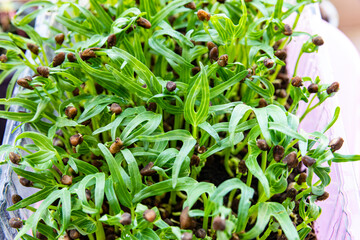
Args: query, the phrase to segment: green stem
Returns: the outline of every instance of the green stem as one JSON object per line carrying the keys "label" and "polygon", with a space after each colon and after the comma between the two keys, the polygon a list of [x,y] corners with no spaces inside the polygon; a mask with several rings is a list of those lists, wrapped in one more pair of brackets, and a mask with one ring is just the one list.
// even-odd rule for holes
{"label": "green stem", "polygon": [[252,182],[252,173],[248,171],[247,176],[247,178],[246,185],[250,187]]}
{"label": "green stem", "polygon": [[234,177],[234,173],[231,170],[229,164],[229,160],[231,148],[227,148],[226,152],[225,153],[224,165],[225,169],[229,175],[229,176]]}
{"label": "green stem", "polygon": [[265,173],[267,162],[267,153],[268,152],[264,151],[263,150],[262,155],[261,168],[264,173]]}

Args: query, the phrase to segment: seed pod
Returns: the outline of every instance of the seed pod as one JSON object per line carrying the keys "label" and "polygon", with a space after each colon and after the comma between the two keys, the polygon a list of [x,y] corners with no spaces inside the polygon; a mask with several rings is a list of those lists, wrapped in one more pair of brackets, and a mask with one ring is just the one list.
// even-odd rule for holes
{"label": "seed pod", "polygon": [[266,60],[265,58],[263,62],[265,66],[265,67],[270,68],[272,68],[274,65],[274,61],[272,59],[266,58]]}
{"label": "seed pod", "polygon": [[176,83],[172,81],[168,81],[166,85],[166,89],[170,92],[173,92],[176,88]]}
{"label": "seed pod", "polygon": [[225,54],[221,56],[220,56],[219,60],[216,62],[220,65],[218,66],[225,67],[228,63],[228,56],[229,55]]}
{"label": "seed pod", "polygon": [[211,15],[209,13],[203,10],[199,10],[197,13],[198,19],[201,21],[206,21],[204,20],[209,21],[211,17]]}
{"label": "seed pod", "polygon": [[81,235],[80,234],[76,229],[73,229],[69,231],[69,235],[71,239],[76,239],[80,238]]}
{"label": "seed pod", "polygon": [[31,187],[32,186],[32,182],[29,180],[23,177],[22,176],[19,180],[20,184],[26,187]]}
{"label": "seed pod", "polygon": [[340,149],[342,146],[344,142],[344,139],[340,137],[334,139],[332,139],[329,144],[329,145],[331,148],[332,152],[334,152]]}
{"label": "seed pod", "polygon": [[151,24],[147,19],[140,17],[141,18],[137,19],[137,22],[138,26],[142,27],[146,29],[150,29],[152,25]]}
{"label": "seed pod", "polygon": [[67,56],[67,60],[68,58],[69,62],[75,62],[76,60],[76,58],[74,54],[72,53],[68,53]]}
{"label": "seed pod", "polygon": [[246,165],[245,160],[241,160],[238,165],[239,174],[240,173],[245,174],[248,170]]}
{"label": "seed pod", "polygon": [[157,171],[152,169],[152,168],[154,165],[154,163],[153,162],[149,162],[145,167],[140,170],[140,174],[143,176],[151,176],[155,174],[156,172]]}
{"label": "seed pod", "polygon": [[120,222],[120,224],[125,225],[130,225],[132,223],[131,214],[130,214],[126,212],[123,214],[122,214]]}
{"label": "seed pod", "polygon": [[307,167],[311,167],[316,161],[315,159],[308,156],[302,156],[302,160],[303,164]]}
{"label": "seed pod", "polygon": [[312,83],[307,87],[309,88],[307,88],[309,93],[317,93],[318,91],[318,85],[314,83]]}
{"label": "seed pod", "polygon": [[65,58],[65,53],[63,52],[61,52],[55,56],[53,60],[53,67],[56,67],[60,65],[64,62]]}
{"label": "seed pod", "polygon": [[116,153],[120,152],[121,148],[123,147],[123,143],[119,137],[117,137],[115,141],[112,144],[109,149],[112,154],[116,154]]}
{"label": "seed pod", "polygon": [[82,125],[87,126],[90,124],[91,124],[91,119],[89,119],[81,123]]}
{"label": "seed pod", "polygon": [[27,47],[34,55],[38,55],[39,53],[39,47],[36,45],[32,43],[27,43]]}
{"label": "seed pod", "polygon": [[13,152],[10,152],[9,154],[9,158],[12,163],[15,164],[19,164],[21,160],[21,156],[20,155]]}
{"label": "seed pod", "polygon": [[221,231],[224,231],[226,227],[226,223],[225,219],[222,218],[218,216],[213,219],[213,224],[212,226],[214,230],[219,231],[217,230]]}
{"label": "seed pod", "polygon": [[10,227],[14,228],[18,228],[17,229],[22,227],[23,226],[23,222],[20,218],[14,217],[10,219],[9,222]]}
{"label": "seed pod", "polygon": [[321,36],[316,36],[318,37],[314,37],[312,40],[312,41],[316,46],[320,46],[324,44],[324,41]]}
{"label": "seed pod", "polygon": [[190,165],[193,166],[199,166],[200,161],[200,157],[194,154],[194,156],[193,154],[190,160]]}
{"label": "seed pod", "polygon": [[86,188],[85,193],[87,201],[90,201],[91,199],[91,191],[87,189]]}
{"label": "seed pod", "polygon": [[67,185],[71,185],[72,183],[72,176],[67,175],[63,175],[65,176],[62,176],[61,181],[62,184]]}
{"label": "seed pod", "polygon": [[202,228],[200,228],[195,231],[195,236],[198,238],[204,239],[206,236],[207,235],[205,230]]}
{"label": "seed pod", "polygon": [[36,70],[37,70],[38,74],[45,78],[48,78],[49,74],[49,70],[48,68],[43,66],[38,66]]}
{"label": "seed pod", "polygon": [[182,234],[181,239],[182,240],[192,240],[193,234],[189,232],[186,232]]}
{"label": "seed pod", "polygon": [[188,213],[189,211],[189,207],[185,207],[182,211],[180,215],[180,228],[183,229],[190,229],[192,226],[192,219],[189,215]]}
{"label": "seed pod", "polygon": [[276,145],[273,150],[273,156],[275,161],[278,162],[284,157],[284,154],[285,150],[283,146],[277,145]]}
{"label": "seed pod", "polygon": [[296,152],[292,152],[290,153],[283,159],[283,163],[287,164],[289,168],[293,168],[297,167],[298,163],[297,155]]}
{"label": "seed pod", "polygon": [[339,89],[339,83],[337,82],[333,82],[327,89],[327,91],[326,89],[327,94],[331,94],[338,91]]}
{"label": "seed pod", "polygon": [[78,134],[72,135],[70,138],[70,143],[72,146],[76,146],[82,143],[83,141],[83,137],[79,132]]}
{"label": "seed pod", "polygon": [[292,199],[290,200],[294,201],[297,194],[297,190],[294,188],[292,188],[288,190],[286,194],[286,197]]}
{"label": "seed pod", "polygon": [[298,176],[297,184],[300,185],[305,182],[306,182],[307,174],[305,173],[300,173],[299,178]]}
{"label": "seed pod", "polygon": [[210,52],[212,48],[217,47],[213,42],[209,41],[208,43],[207,41],[207,47]]}
{"label": "seed pod", "polygon": [[259,103],[258,107],[261,108],[268,106],[267,105],[267,103],[265,99],[263,98],[262,97],[259,101]]}
{"label": "seed pod", "polygon": [[6,55],[4,54],[3,53],[0,57],[0,62],[4,63],[7,62],[8,59]]}
{"label": "seed pod", "polygon": [[296,77],[292,78],[291,84],[295,87],[299,87],[303,85],[302,82],[302,78],[298,76],[294,76]]}
{"label": "seed pod", "polygon": [[269,147],[266,141],[262,139],[258,139],[256,143],[257,147],[261,150],[263,151],[267,151],[269,148]]}
{"label": "seed pod", "polygon": [[193,9],[192,10],[196,9],[196,6],[194,2],[191,2],[184,5],[185,8]]}
{"label": "seed pod", "polygon": [[280,60],[284,61],[286,59],[287,55],[286,51],[284,49],[280,49],[275,52],[275,56],[279,58]]}
{"label": "seed pod", "polygon": [[120,105],[116,103],[112,103],[110,107],[110,110],[111,112],[117,114],[115,115],[119,115],[122,111],[122,109]]}
{"label": "seed pod", "polygon": [[12,203],[15,204],[19,202],[23,199],[20,195],[16,194],[12,195]]}
{"label": "seed pod", "polygon": [[88,48],[90,49],[86,49],[82,52],[80,52],[80,58],[84,61],[89,60],[87,59],[95,58],[96,56],[95,52],[92,49]]}
{"label": "seed pod", "polygon": [[148,105],[148,106],[147,110],[150,111],[151,111],[155,112],[157,108],[157,104],[154,102],[150,102]]}
{"label": "seed pod", "polygon": [[213,61],[217,61],[218,59],[219,54],[218,49],[219,48],[215,47],[211,49],[209,55],[209,59]]}
{"label": "seed pod", "polygon": [[64,40],[65,35],[62,33],[58,34],[55,36],[55,41],[58,45],[62,45]]}
{"label": "seed pod", "polygon": [[40,240],[47,240],[48,238],[44,235],[39,232],[36,232],[36,238]]}
{"label": "seed pod", "polygon": [[322,195],[317,197],[318,202],[319,201],[323,201],[325,200],[329,197],[329,193],[325,191]]}
{"label": "seed pod", "polygon": [[290,25],[289,24],[285,24],[284,26],[284,30],[283,34],[287,36],[288,36],[292,35],[293,31]]}
{"label": "seed pod", "polygon": [[277,89],[275,93],[276,96],[280,98],[285,98],[287,95],[287,93],[285,89]]}
{"label": "seed pod", "polygon": [[206,152],[207,150],[205,146],[204,145],[200,146],[198,145],[196,149],[196,151],[200,154],[202,154]]}
{"label": "seed pod", "polygon": [[116,36],[115,34],[111,34],[107,39],[108,47],[110,48],[116,45],[116,39],[117,41]]}
{"label": "seed pod", "polygon": [[26,77],[18,79],[17,82],[18,85],[30,90],[35,89],[29,84],[32,80],[33,79],[29,76],[26,76]]}
{"label": "seed pod", "polygon": [[68,118],[73,119],[75,118],[77,114],[77,110],[76,108],[72,106],[68,106],[65,110],[65,114]]}
{"label": "seed pod", "polygon": [[154,210],[150,209],[148,209],[144,211],[143,216],[144,219],[149,222],[154,222],[156,218],[156,214]]}

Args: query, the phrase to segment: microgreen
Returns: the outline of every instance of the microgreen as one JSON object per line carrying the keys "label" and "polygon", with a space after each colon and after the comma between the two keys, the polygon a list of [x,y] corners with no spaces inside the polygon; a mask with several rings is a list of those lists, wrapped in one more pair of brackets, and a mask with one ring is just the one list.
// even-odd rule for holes
{"label": "microgreen", "polygon": [[[334,152],[341,148],[343,141],[340,137],[330,142],[325,132],[333,126],[339,115],[339,107],[335,111],[334,118],[323,131],[308,133],[299,129],[300,121],[339,90],[339,83],[322,84],[320,80],[298,75],[297,68],[302,55],[315,53],[324,42],[320,36],[298,32],[294,30],[305,5],[317,1],[304,0],[291,4],[281,1],[247,0],[205,1],[176,0],[172,1],[149,0],[133,1],[90,0],[87,5],[80,5],[80,1],[49,1],[39,0],[24,4],[13,19],[13,24],[28,33],[29,39],[10,34],[0,34],[0,46],[8,51],[0,64],[0,82],[12,72],[16,72],[9,85],[7,98],[0,101],[6,108],[16,105],[22,107],[22,112],[0,111],[0,117],[30,125],[33,130],[18,135],[14,146],[2,145],[0,151],[24,185],[40,189],[32,195],[16,202],[6,210],[11,211],[26,208],[34,212],[30,219],[11,219],[12,226],[20,229],[15,239],[34,239],[29,232],[38,238],[59,239],[227,239],[306,239],[322,210],[315,203],[328,197],[325,187],[330,184],[331,162],[346,162],[360,160],[358,155],[343,155]],[[54,14],[56,24],[49,25],[50,33],[49,37],[41,37],[29,24],[38,14]],[[298,56],[286,56],[287,44],[299,35],[308,36]],[[286,71],[286,57],[298,58],[293,77],[289,77]],[[23,17],[20,13],[33,6],[42,6],[38,10]],[[285,24],[284,20],[294,12],[297,16],[293,25]],[[19,77],[25,66],[33,70],[35,75]],[[10,97],[16,83],[23,88],[16,96]],[[31,139],[34,144],[21,146],[19,139]],[[305,112],[298,112],[299,103],[308,104]],[[37,209],[28,205],[43,201]]]}

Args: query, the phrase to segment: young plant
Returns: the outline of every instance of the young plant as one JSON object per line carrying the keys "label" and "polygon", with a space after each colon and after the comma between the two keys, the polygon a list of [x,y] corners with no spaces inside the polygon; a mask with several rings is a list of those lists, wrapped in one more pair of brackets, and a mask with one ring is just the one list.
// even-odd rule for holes
{"label": "young plant", "polygon": [[[6,58],[2,56],[0,81],[15,71],[9,86],[7,98],[0,101],[8,110],[0,112],[0,117],[21,122],[20,129],[29,124],[34,130],[18,134],[14,145],[2,145],[0,151],[5,154],[6,161],[20,177],[20,184],[39,189],[29,197],[13,196],[13,204],[6,210],[11,211],[26,208],[34,212],[29,219],[10,219],[10,226],[19,229],[16,239],[106,239],[303,239],[310,238],[314,222],[322,212],[315,202],[324,200],[330,195],[324,189],[330,182],[330,163],[360,160],[360,155],[346,156],[337,153],[344,141],[341,137],[330,141],[324,133],[336,122],[340,108],[335,109],[334,119],[321,131],[310,133],[298,130],[299,124],[309,113],[339,90],[339,83],[323,84],[319,80],[297,75],[297,64],[292,77],[288,76],[286,68],[286,47],[293,37],[305,34],[309,39],[303,46],[298,58],[307,53],[314,53],[324,42],[320,36],[314,36],[294,30],[304,6],[316,1],[304,0],[291,5],[281,1],[196,1],[186,0],[164,1],[91,1],[83,7],[78,1],[39,1],[30,2],[21,7],[13,20],[13,24],[27,33],[29,39],[11,34],[1,34],[0,47],[7,49]],[[37,15],[51,12],[58,23],[48,26],[52,33],[47,37],[40,36],[29,24]],[[41,6],[34,12],[20,18],[22,12],[33,6]],[[294,13],[298,13],[293,25],[285,24],[284,20]],[[309,104],[302,116],[297,110],[301,101]],[[20,76],[26,66],[34,71],[34,76]],[[22,89],[16,96],[11,97],[16,82]],[[31,139],[34,144],[20,145],[23,138]],[[22,107],[18,112],[8,111],[15,105]],[[42,200],[37,209],[29,206]]]}

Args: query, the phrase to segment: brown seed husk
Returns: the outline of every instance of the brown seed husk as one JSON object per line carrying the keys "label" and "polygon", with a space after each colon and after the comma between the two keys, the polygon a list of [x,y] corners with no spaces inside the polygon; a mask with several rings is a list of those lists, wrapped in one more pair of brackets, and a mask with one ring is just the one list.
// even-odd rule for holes
{"label": "brown seed husk", "polygon": [[221,56],[220,56],[219,60],[216,62],[220,65],[218,66],[225,67],[228,63],[228,56],[229,55],[225,54]]}
{"label": "brown seed husk", "polygon": [[13,152],[10,152],[9,154],[9,158],[12,163],[15,164],[19,164],[21,160],[21,156],[20,155]]}
{"label": "brown seed husk", "polygon": [[275,52],[275,56],[279,58],[280,60],[284,61],[286,59],[287,55],[286,51],[284,49],[280,49]]}
{"label": "brown seed husk", "polygon": [[63,52],[58,53],[54,58],[53,61],[52,65],[53,63],[53,67],[56,67],[60,65],[64,62],[65,58],[65,53]]}
{"label": "brown seed husk", "polygon": [[72,146],[76,146],[82,143],[83,141],[83,137],[79,132],[78,134],[72,135],[70,138],[70,143]]}
{"label": "brown seed husk", "polygon": [[36,67],[38,68],[36,69],[39,75],[41,75],[43,77],[48,78],[49,74],[49,69],[47,67],[43,66],[38,66],[40,67]]}
{"label": "brown seed husk", "polygon": [[265,99],[263,98],[262,97],[259,101],[259,103],[258,107],[261,108],[266,107],[268,105]]}
{"label": "brown seed husk", "polygon": [[334,152],[340,149],[342,146],[344,142],[344,139],[340,137],[334,139],[332,139],[329,144],[329,145],[331,148],[332,152]]}
{"label": "brown seed husk", "polygon": [[137,19],[137,22],[138,26],[142,27],[146,29],[150,29],[151,28],[151,24],[147,19],[140,17],[141,18]]}
{"label": "brown seed husk", "polygon": [[74,53],[68,53],[67,56],[68,61],[71,62],[75,62],[76,60],[76,55],[75,57]]}
{"label": "brown seed husk", "polygon": [[309,88],[307,88],[309,93],[317,93],[318,91],[318,85],[314,83],[312,83],[307,87]]}
{"label": "brown seed husk", "polygon": [[168,81],[166,85],[166,89],[170,92],[173,92],[176,88],[176,83],[172,81]]}
{"label": "brown seed husk", "polygon": [[207,47],[210,52],[212,48],[217,47],[213,42],[209,41],[208,43],[207,41]]}
{"label": "brown seed husk", "polygon": [[111,34],[107,39],[107,43],[109,48],[110,48],[116,45],[116,36],[115,34]]}
{"label": "brown seed husk", "polygon": [[130,225],[132,223],[131,214],[126,212],[123,214],[122,214],[120,222],[120,224],[125,225]]}
{"label": "brown seed husk", "polygon": [[316,161],[315,159],[305,155],[306,156],[302,156],[302,159],[301,157],[303,164],[307,167],[311,167]]}
{"label": "brown seed husk", "polygon": [[293,77],[291,82],[292,86],[297,87],[299,87],[303,85],[302,82],[302,78],[298,76],[294,76],[296,77]]}
{"label": "brown seed husk", "polygon": [[192,227],[192,219],[189,215],[188,213],[189,211],[189,207],[185,207],[182,211],[180,215],[180,228],[183,229],[191,229]]}
{"label": "brown seed husk", "polygon": [[67,185],[71,185],[72,183],[72,176],[67,175],[63,175],[65,176],[62,176],[61,181],[62,184]]}
{"label": "brown seed husk", "polygon": [[333,82],[327,89],[327,91],[326,89],[327,94],[331,94],[338,91],[339,89],[339,83],[337,82]]}
{"label": "brown seed husk", "polygon": [[219,48],[215,47],[211,49],[209,55],[209,59],[213,61],[217,61],[218,59],[219,54],[218,49]]}
{"label": "brown seed husk", "polygon": [[23,177],[22,176],[19,180],[20,184],[26,187],[28,187],[32,186],[32,182],[29,180]]}
{"label": "brown seed husk", "polygon": [[117,137],[115,141],[112,144],[109,149],[112,154],[116,154],[116,153],[120,152],[121,148],[123,147],[123,143],[119,137]]}
{"label": "brown seed husk", "polygon": [[318,202],[319,201],[323,201],[325,200],[329,197],[329,193],[328,192],[324,192],[322,195],[317,197]]}
{"label": "brown seed husk", "polygon": [[283,146],[278,145],[274,147],[273,152],[273,156],[275,161],[278,162],[284,157],[284,154],[285,150]]}
{"label": "brown seed husk", "polygon": [[120,105],[116,103],[112,103],[110,107],[110,110],[111,112],[117,114],[115,115],[119,115],[122,111],[122,109]]}
{"label": "brown seed husk", "polygon": [[214,229],[212,230],[220,231],[224,231],[226,227],[226,223],[225,219],[222,218],[218,216],[214,218],[212,228]]}
{"label": "brown seed husk", "polygon": [[144,219],[149,222],[154,222],[155,218],[156,220],[156,215],[155,211],[151,209],[148,209],[144,211],[143,216]]}
{"label": "brown seed husk", "polygon": [[184,7],[188,8],[193,10],[196,9],[196,6],[194,2],[192,2],[185,4]]}
{"label": "brown seed husk", "polygon": [[96,56],[95,52],[92,49],[88,48],[90,49],[86,49],[82,52],[80,52],[80,57],[83,61],[93,58],[97,57]]}
{"label": "brown seed husk", "polygon": [[201,21],[206,21],[204,20],[209,21],[211,17],[211,15],[209,13],[203,10],[199,10],[197,13],[198,19]]}
{"label": "brown seed husk", "polygon": [[286,197],[292,199],[290,200],[294,201],[297,194],[297,190],[294,188],[292,188],[288,190],[286,194]]}
{"label": "brown seed husk", "polygon": [[269,148],[269,147],[266,141],[262,139],[258,139],[256,143],[257,147],[261,150],[263,151],[267,151]]}
{"label": "brown seed husk", "polygon": [[73,229],[69,231],[69,235],[71,239],[76,239],[80,238],[81,234],[75,229]]}
{"label": "brown seed husk", "polygon": [[12,203],[15,204],[19,202],[23,199],[20,195],[16,194],[12,195]]}
{"label": "brown seed husk", "polygon": [[157,171],[152,169],[152,168],[154,165],[154,163],[153,162],[149,162],[145,167],[140,170],[140,174],[143,176],[151,176],[155,174],[156,172]]}
{"label": "brown seed husk", "polygon": [[6,55],[4,54],[3,53],[0,57],[0,62],[4,63],[7,62],[8,59]]}
{"label": "brown seed husk", "polygon": [[76,108],[72,106],[68,106],[65,110],[65,114],[68,118],[73,119],[75,118],[77,114],[77,110]]}
{"label": "brown seed husk", "polygon": [[150,102],[148,105],[148,106],[147,110],[150,111],[151,111],[155,112],[157,108],[157,104],[154,102]]}
{"label": "brown seed husk", "polygon": [[285,89],[278,89],[275,91],[275,95],[280,98],[285,98],[287,95],[287,93]]}
{"label": "brown seed husk", "polygon": [[305,173],[300,173],[299,178],[298,176],[297,184],[300,185],[305,182],[306,182],[307,174]]}
{"label": "brown seed husk", "polygon": [[57,34],[55,37],[55,40],[58,45],[62,45],[63,44],[65,35],[63,33],[59,33],[61,34]]}
{"label": "brown seed husk", "polygon": [[29,84],[32,80],[33,79],[29,76],[26,76],[26,77],[18,79],[17,82],[18,85],[23,87],[27,89],[33,90],[34,88]]}
{"label": "brown seed husk", "polygon": [[32,43],[27,43],[27,47],[33,54],[38,55],[39,53],[39,47],[36,45]]}
{"label": "brown seed husk", "polygon": [[294,168],[298,166],[298,161],[296,152],[292,152],[290,153],[283,159],[283,163],[287,164],[289,168]]}
{"label": "brown seed husk", "polygon": [[248,170],[246,165],[245,160],[241,160],[238,165],[239,174],[240,173],[245,174]]}
{"label": "brown seed husk", "polygon": [[320,36],[316,36],[318,37],[314,37],[312,40],[312,41],[316,46],[320,46],[324,44],[324,41],[322,37]]}
{"label": "brown seed husk", "polygon": [[195,236],[198,238],[204,239],[206,236],[207,235],[205,229],[201,228],[197,229],[195,232]]}
{"label": "brown seed husk", "polygon": [[14,228],[18,228],[17,229],[22,227],[23,226],[23,222],[20,218],[14,217],[10,219],[9,222],[10,227]]}
{"label": "brown seed husk", "polygon": [[284,26],[284,30],[283,34],[287,36],[288,36],[292,35],[293,31],[291,26],[289,24],[285,24]]}
{"label": "brown seed husk", "polygon": [[274,61],[272,59],[266,58],[266,60],[265,58],[263,62],[265,66],[265,67],[270,68],[272,68],[274,65]]}

